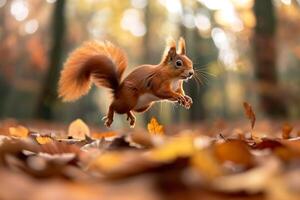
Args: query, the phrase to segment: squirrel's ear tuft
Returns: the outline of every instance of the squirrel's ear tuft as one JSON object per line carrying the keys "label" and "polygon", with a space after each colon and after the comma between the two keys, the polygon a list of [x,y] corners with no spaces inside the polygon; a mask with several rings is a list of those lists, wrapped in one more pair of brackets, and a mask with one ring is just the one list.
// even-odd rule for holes
{"label": "squirrel's ear tuft", "polygon": [[180,37],[178,47],[178,53],[182,55],[185,55],[186,53],[186,48],[185,41],[183,37]]}
{"label": "squirrel's ear tuft", "polygon": [[166,46],[164,54],[162,58],[162,63],[166,63],[165,64],[169,62],[170,61],[175,58],[176,54],[176,41],[172,38],[168,38],[166,41]]}
{"label": "squirrel's ear tuft", "polygon": [[176,42],[172,37],[168,37],[166,41],[166,48],[170,48],[169,49],[173,47],[176,49]]}

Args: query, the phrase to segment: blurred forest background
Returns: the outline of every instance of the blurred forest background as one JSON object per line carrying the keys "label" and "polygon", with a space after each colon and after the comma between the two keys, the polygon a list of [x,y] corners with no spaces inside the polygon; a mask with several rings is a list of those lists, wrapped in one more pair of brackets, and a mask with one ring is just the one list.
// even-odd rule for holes
{"label": "blurred forest background", "polygon": [[[155,64],[159,62],[165,45],[165,39],[169,36],[176,38],[183,36],[187,43],[187,54],[193,59],[195,68],[204,71],[201,86],[194,79],[185,85],[186,92],[195,100],[191,110],[185,110],[176,104],[158,103],[148,112],[138,116],[138,123],[145,124],[151,116],[156,116],[163,124],[180,123],[202,120],[212,121],[217,119],[236,120],[243,116],[242,102],[246,101],[252,104],[259,117],[298,119],[300,115],[300,5],[300,0],[150,0],[46,0],[0,0],[0,119],[13,118],[24,120],[40,119],[63,122],[69,122],[76,118],[82,118],[89,122],[102,126],[100,119],[106,114],[110,100],[106,90],[94,88],[88,95],[73,103],[62,103],[56,92],[60,69],[68,54],[84,41],[90,39],[109,40],[123,48],[129,57],[129,67],[127,73],[136,66],[144,63]],[[125,120],[124,116],[117,116],[114,126],[121,127]]]}

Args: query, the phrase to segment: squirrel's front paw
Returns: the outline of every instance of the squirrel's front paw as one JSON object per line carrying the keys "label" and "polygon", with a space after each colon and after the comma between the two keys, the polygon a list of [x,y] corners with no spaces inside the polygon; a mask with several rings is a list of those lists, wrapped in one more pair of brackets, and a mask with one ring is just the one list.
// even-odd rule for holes
{"label": "squirrel's front paw", "polygon": [[186,102],[186,106],[185,106],[188,110],[190,108],[193,103],[192,98],[186,95],[184,97]]}
{"label": "squirrel's front paw", "polygon": [[181,95],[177,97],[177,102],[181,105],[185,107],[186,103],[186,98],[185,100],[184,96]]}

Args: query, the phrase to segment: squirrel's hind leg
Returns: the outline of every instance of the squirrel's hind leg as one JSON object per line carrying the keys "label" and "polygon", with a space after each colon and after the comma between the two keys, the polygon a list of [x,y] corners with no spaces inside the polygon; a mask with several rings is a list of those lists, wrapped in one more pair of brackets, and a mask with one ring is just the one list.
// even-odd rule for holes
{"label": "squirrel's hind leg", "polygon": [[105,120],[104,124],[106,127],[110,127],[113,121],[114,113],[115,112],[113,108],[111,107],[113,106],[110,106],[108,112],[108,113],[104,118],[103,116],[103,120]]}
{"label": "squirrel's hind leg", "polygon": [[132,111],[128,111],[130,112],[127,112],[127,120],[130,120],[130,126],[132,129],[135,125],[135,122],[136,118],[133,114]]}

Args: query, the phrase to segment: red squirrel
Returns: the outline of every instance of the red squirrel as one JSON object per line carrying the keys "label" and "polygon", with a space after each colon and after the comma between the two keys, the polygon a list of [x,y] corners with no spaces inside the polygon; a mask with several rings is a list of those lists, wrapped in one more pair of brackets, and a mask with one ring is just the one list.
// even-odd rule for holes
{"label": "red squirrel", "polygon": [[176,101],[187,109],[189,109],[192,103],[192,99],[186,95],[183,89],[183,81],[192,78],[194,73],[192,61],[187,57],[186,52],[185,40],[181,36],[178,46],[178,53],[176,50],[176,43],[174,39],[169,39],[160,63],[156,65],[145,64],[137,67],[122,80],[122,76],[127,66],[127,58],[125,54],[121,49],[110,42],[91,41],[87,42],[72,52],[65,63],[60,76],[58,92],[63,101],[73,101],[88,93],[93,82],[97,86],[105,87],[110,89],[113,95],[113,99],[107,114],[103,119],[107,127],[110,127],[113,121],[114,113],[127,114],[127,120],[130,120],[131,127],[134,127],[136,119],[132,112],[144,112],[148,110],[154,102],[163,100]]}

